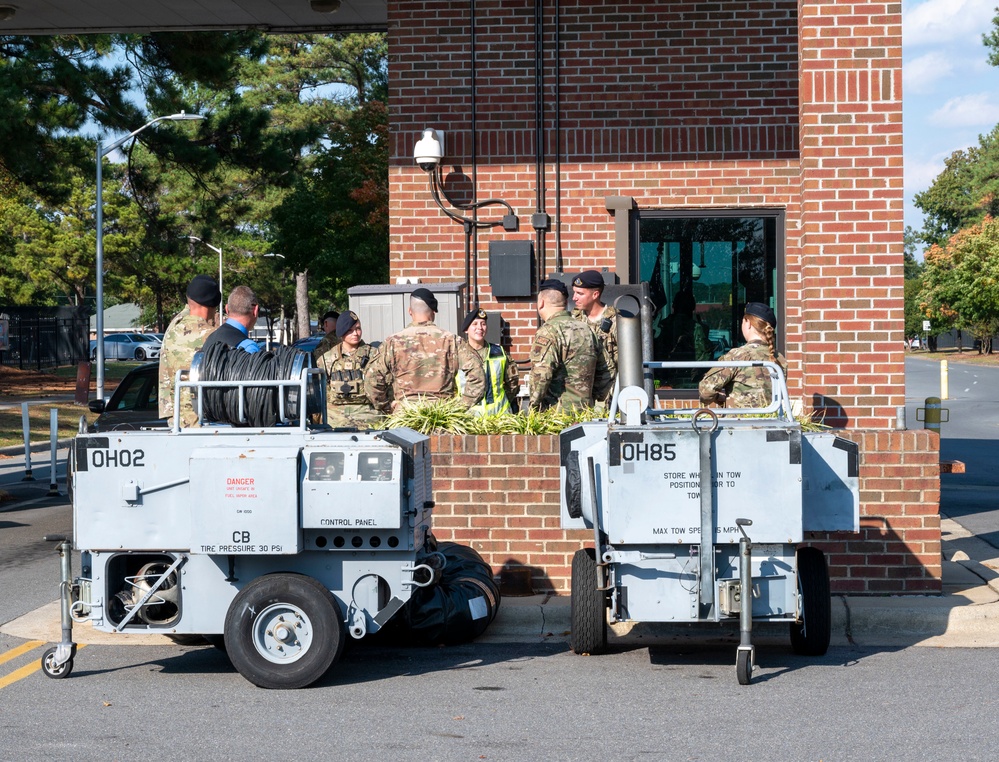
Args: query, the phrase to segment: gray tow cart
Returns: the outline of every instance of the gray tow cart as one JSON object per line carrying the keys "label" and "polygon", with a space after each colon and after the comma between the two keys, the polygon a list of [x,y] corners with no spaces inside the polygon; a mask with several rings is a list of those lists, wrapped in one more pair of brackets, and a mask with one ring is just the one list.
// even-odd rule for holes
{"label": "gray tow cart", "polygon": [[[408,429],[369,432],[332,430],[325,422],[324,377],[301,361],[289,381],[187,381],[187,371],[178,374],[177,401],[182,390],[192,389],[203,426],[182,428],[177,415],[170,429],[78,434],[73,445],[74,542],[58,537],[62,569],[62,642],[46,651],[41,664],[47,676],[61,679],[71,674],[76,648],[71,636],[74,622],[88,622],[97,630],[113,633],[197,634],[225,647],[237,671],[262,688],[297,688],[316,681],[339,659],[348,636],[357,640],[382,628],[418,590],[438,582],[445,562],[432,537],[432,476],[429,438]],[[202,407],[212,389],[228,391],[232,413],[242,419],[251,392],[268,393],[277,412],[274,424],[261,427],[205,424]],[[81,575],[72,580],[70,558],[73,545],[80,551]],[[488,616],[498,601],[472,606],[474,616]]]}
{"label": "gray tow cart", "polygon": [[576,653],[599,653],[607,648],[607,622],[710,623],[738,627],[741,636],[735,665],[740,684],[750,684],[755,655],[751,637],[754,622],[788,622],[793,651],[808,655],[824,655],[830,640],[831,620],[829,576],[823,552],[802,543],[809,531],[857,531],[859,518],[858,445],[828,432],[803,432],[792,414],[783,373],[775,363],[644,363],[645,368],[763,365],[770,373],[773,390],[772,404],[762,409],[650,409],[648,395],[642,385],[625,386],[615,396],[609,420],[576,425],[561,433],[562,528],[592,530],[593,546],[577,550],[572,562],[571,647]]}

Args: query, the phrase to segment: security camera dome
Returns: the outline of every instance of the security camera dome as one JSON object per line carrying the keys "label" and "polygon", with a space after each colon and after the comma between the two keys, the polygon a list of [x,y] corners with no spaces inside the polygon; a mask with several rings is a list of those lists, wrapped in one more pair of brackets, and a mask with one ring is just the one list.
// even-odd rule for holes
{"label": "security camera dome", "polygon": [[444,137],[442,132],[428,128],[423,131],[422,136],[415,146],[414,157],[416,162],[420,169],[426,172],[432,172],[442,160],[444,153],[443,141]]}

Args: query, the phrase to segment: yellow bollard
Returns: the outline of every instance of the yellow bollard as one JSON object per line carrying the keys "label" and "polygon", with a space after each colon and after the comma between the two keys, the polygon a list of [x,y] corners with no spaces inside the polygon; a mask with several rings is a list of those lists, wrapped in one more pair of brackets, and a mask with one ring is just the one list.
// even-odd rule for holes
{"label": "yellow bollard", "polygon": [[941,391],[940,396],[941,400],[947,400],[949,397],[948,364],[948,360],[942,360],[940,364],[940,385]]}

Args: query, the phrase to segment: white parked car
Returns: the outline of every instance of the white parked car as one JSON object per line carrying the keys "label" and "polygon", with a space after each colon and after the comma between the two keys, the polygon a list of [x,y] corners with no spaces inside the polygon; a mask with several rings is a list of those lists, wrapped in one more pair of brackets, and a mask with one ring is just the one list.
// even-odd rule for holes
{"label": "white parked car", "polygon": [[[106,359],[131,360],[143,361],[149,359],[159,359],[161,344],[143,334],[135,333],[119,333],[104,336],[104,353]],[[90,354],[91,360],[96,360],[96,340],[90,340]]]}

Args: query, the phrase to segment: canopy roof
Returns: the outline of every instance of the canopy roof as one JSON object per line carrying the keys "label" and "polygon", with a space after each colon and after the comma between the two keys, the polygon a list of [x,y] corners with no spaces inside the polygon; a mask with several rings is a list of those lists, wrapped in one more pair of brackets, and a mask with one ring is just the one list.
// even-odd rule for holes
{"label": "canopy roof", "polygon": [[[344,30],[385,30],[387,26],[387,0],[343,0],[334,13],[316,12],[311,5],[330,7],[337,4],[330,0],[142,0],[0,0],[0,34],[43,34],[217,30],[253,28],[276,32],[290,32]],[[2,20],[12,7],[13,17]]]}

